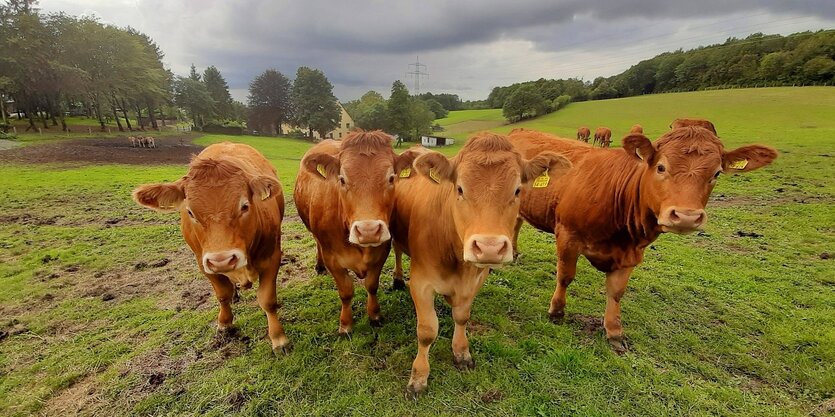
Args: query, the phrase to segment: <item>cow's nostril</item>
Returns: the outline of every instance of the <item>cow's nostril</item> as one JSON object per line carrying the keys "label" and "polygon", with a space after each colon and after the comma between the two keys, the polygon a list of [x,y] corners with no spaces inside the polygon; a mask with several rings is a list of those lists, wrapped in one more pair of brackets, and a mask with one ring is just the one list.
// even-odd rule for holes
{"label": "cow's nostril", "polygon": [[678,222],[680,221],[680,217],[678,215],[675,210],[671,210],[670,216],[670,220],[674,222]]}
{"label": "cow's nostril", "polygon": [[477,241],[474,240],[472,246],[472,250],[473,254],[477,257],[481,257],[483,253],[483,252],[479,246]]}

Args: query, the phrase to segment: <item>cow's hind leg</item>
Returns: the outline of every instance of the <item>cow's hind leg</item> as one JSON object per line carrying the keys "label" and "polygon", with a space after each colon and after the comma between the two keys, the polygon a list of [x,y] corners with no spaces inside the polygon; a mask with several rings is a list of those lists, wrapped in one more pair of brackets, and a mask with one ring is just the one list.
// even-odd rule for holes
{"label": "cow's hind leg", "polygon": [[402,263],[402,258],[403,252],[396,247],[396,244],[394,248],[395,258],[395,265],[393,275],[393,289],[398,290],[402,290],[406,288],[403,270]]}
{"label": "cow's hind leg", "polygon": [[564,311],[566,303],[566,294],[567,288],[576,276],[576,266],[579,255],[576,249],[567,242],[568,238],[566,233],[557,233],[556,245],[557,247],[557,279],[556,288],[551,300],[549,310],[549,315],[551,320],[556,323],[560,323],[564,318]]}
{"label": "cow's hind leg", "polygon": [[631,274],[634,268],[630,267],[607,273],[606,282],[607,298],[606,309],[604,317],[604,325],[608,342],[617,353],[624,353],[628,349],[624,338],[622,325],[621,324],[620,301],[624,293]]}
{"label": "cow's hind leg", "polygon": [[413,269],[410,291],[416,309],[417,323],[418,349],[413,365],[409,382],[407,386],[407,394],[416,397],[425,392],[428,386],[428,378],[430,370],[428,357],[429,351],[438,334],[438,321],[434,305],[434,290],[428,285],[416,285],[414,279],[416,275]]}
{"label": "cow's hind leg", "polygon": [[349,274],[347,269],[339,267],[338,265],[329,265],[328,269],[332,274],[337,287],[341,303],[340,322],[338,332],[341,336],[349,336],[352,330],[353,322],[351,303],[354,295],[354,287],[353,280]]}
{"label": "cow's hind leg", "polygon": [[218,300],[220,307],[217,322],[219,333],[225,333],[231,330],[233,323],[233,315],[231,306],[235,293],[235,287],[227,277],[215,274],[206,274],[214,290],[215,295]]}
{"label": "cow's hind leg", "polygon": [[473,301],[472,297],[462,298],[464,297],[456,298],[449,299],[452,309],[452,314],[455,324],[452,342],[453,358],[454,365],[460,370],[475,369],[475,362],[470,353],[468,339],[466,333],[467,324],[470,318],[471,310],[471,306]]}
{"label": "cow's hind leg", "polygon": [[276,284],[278,267],[279,262],[275,261],[276,266],[269,269],[260,275],[259,280],[259,285],[257,291],[257,300],[259,305],[266,314],[268,325],[268,335],[271,342],[272,349],[275,354],[282,353],[287,354],[290,348],[289,341],[286,335],[283,327],[277,315]]}

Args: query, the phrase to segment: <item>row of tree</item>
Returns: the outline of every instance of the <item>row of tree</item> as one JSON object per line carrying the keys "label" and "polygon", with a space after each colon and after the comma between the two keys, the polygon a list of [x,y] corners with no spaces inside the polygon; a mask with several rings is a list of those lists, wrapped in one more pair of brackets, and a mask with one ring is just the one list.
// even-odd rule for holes
{"label": "row of tree", "polygon": [[[638,63],[622,73],[609,77],[598,77],[592,83],[576,79],[544,79],[493,88],[483,105],[490,108],[503,108],[508,119],[517,119],[526,115],[538,115],[555,108],[555,100],[561,96],[569,96],[571,101],[595,100],[655,93],[747,86],[770,86],[835,84],[835,29],[813,32],[803,32],[786,36],[755,33],[743,39],[730,38],[721,44],[706,46],[686,51],[667,52]],[[505,108],[513,98],[511,108]],[[471,103],[471,107],[478,107],[479,103]],[[520,114],[520,108],[526,109]]]}
{"label": "row of tree", "polygon": [[0,6],[0,73],[0,100],[13,99],[18,111],[24,111],[33,130],[39,121],[44,128],[60,125],[66,131],[65,113],[72,110],[95,117],[104,129],[106,118],[115,117],[119,128],[124,129],[118,115],[123,115],[128,129],[132,129],[128,115],[129,111],[135,114],[141,129],[148,121],[156,128],[156,117],[142,117],[158,114],[169,101],[173,74],[162,65],[163,53],[149,37],[130,28],[124,29],[102,24],[91,18],[69,16],[62,13],[44,15],[39,13],[34,0],[10,0]]}
{"label": "row of tree", "polygon": [[[387,101],[381,94],[375,91],[370,91],[366,93],[358,100],[348,102],[343,105],[358,127],[368,130],[380,129],[395,135],[404,140],[416,139],[431,132],[433,119],[446,117],[448,111],[459,109],[461,102],[457,95],[447,94],[436,94],[426,93],[419,96],[411,96],[406,86],[401,81],[397,80],[392,85],[390,97]],[[450,107],[446,108],[444,104]]]}

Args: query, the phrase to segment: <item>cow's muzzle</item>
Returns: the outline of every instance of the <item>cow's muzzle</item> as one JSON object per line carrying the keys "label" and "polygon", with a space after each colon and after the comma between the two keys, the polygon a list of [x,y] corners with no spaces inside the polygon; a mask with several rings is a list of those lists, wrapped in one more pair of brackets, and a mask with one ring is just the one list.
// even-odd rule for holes
{"label": "cow's muzzle", "polygon": [[707,215],[704,209],[690,209],[673,206],[664,209],[658,219],[658,223],[664,232],[670,232],[683,234],[693,232],[702,228],[707,221]]}
{"label": "cow's muzzle", "polygon": [[246,266],[247,263],[246,256],[241,250],[237,249],[214,252],[206,252],[203,256],[203,266],[205,271],[218,274],[232,271]]}
{"label": "cow's muzzle", "polygon": [[364,220],[360,221],[354,221],[351,225],[349,235],[349,242],[364,247],[376,247],[388,241],[391,237],[390,232],[385,222],[381,220]]}
{"label": "cow's muzzle", "polygon": [[484,235],[479,234],[471,236],[465,243],[464,248],[464,260],[482,267],[497,267],[510,262],[513,260],[513,250],[511,241],[506,235]]}

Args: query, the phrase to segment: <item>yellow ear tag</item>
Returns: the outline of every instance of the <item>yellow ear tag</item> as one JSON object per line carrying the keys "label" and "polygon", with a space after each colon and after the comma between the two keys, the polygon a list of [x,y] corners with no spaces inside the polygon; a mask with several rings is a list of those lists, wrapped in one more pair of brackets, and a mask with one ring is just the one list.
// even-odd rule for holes
{"label": "yellow ear tag", "polygon": [[548,171],[545,171],[539,176],[534,179],[532,186],[534,188],[544,188],[548,186],[550,179],[548,175]]}
{"label": "yellow ear tag", "polygon": [[439,184],[440,184],[440,178],[438,174],[434,169],[430,169],[429,172],[429,177],[434,181]]}
{"label": "yellow ear tag", "polygon": [[399,176],[401,178],[406,178],[410,177],[411,172],[411,168],[405,168],[400,171]]}
{"label": "yellow ear tag", "polygon": [[749,160],[745,159],[741,159],[743,160],[739,160],[732,162],[729,166],[730,168],[739,170],[744,169],[747,165]]}
{"label": "yellow ear tag", "polygon": [[322,164],[318,164],[316,168],[317,171],[323,178],[327,178],[326,172],[324,167]]}
{"label": "yellow ear tag", "polygon": [[271,193],[269,189],[270,188],[266,188],[261,194],[261,196],[260,196],[262,201],[265,200],[270,197]]}

